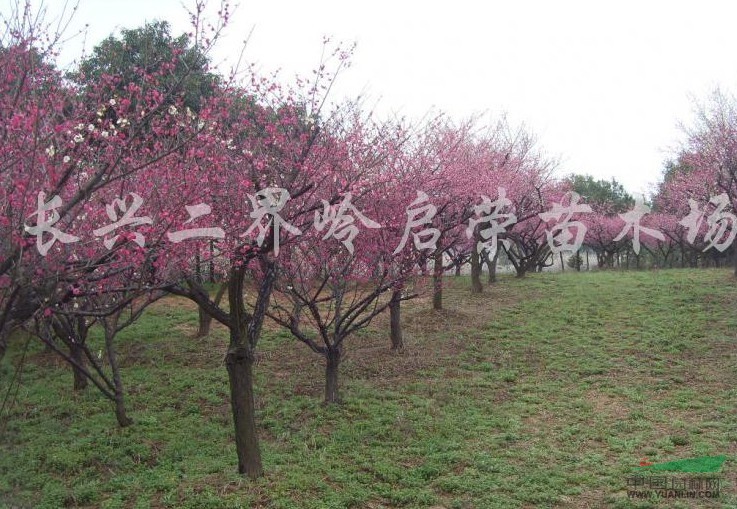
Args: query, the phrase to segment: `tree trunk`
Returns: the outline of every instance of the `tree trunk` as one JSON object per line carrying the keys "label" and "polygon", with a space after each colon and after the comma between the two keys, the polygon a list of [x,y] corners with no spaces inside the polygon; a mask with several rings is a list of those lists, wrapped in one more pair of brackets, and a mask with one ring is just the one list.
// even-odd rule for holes
{"label": "tree trunk", "polygon": [[115,397],[115,411],[116,419],[120,427],[125,427],[131,425],[133,422],[133,420],[127,416],[125,406],[124,400],[124,396],[122,392],[119,393],[116,388]]}
{"label": "tree trunk", "polygon": [[203,280],[202,278],[201,269],[201,259],[199,255],[195,255],[194,263],[195,265],[195,279],[197,283],[201,284]]}
{"label": "tree trunk", "polygon": [[212,317],[200,306],[199,308],[198,306],[199,324],[198,329],[195,335],[195,338],[202,338],[208,336],[210,332],[212,321]]}
{"label": "tree trunk", "polygon": [[402,351],[404,347],[403,342],[401,323],[401,290],[395,290],[392,294],[389,306],[390,314],[390,329],[391,349],[395,351]]}
{"label": "tree trunk", "polygon": [[[199,322],[199,326],[195,338],[202,338],[208,336],[210,333],[213,317],[207,313],[202,306],[198,306]],[[217,292],[214,304],[219,305],[227,288],[227,284],[222,284]]]}
{"label": "tree trunk", "polygon": [[455,276],[457,277],[461,275],[461,269],[462,265],[461,263],[457,263],[456,265],[455,263]]}
{"label": "tree trunk", "polygon": [[485,261],[488,271],[488,284],[492,284],[497,281],[496,272],[499,252],[498,249],[494,257],[490,259],[487,254]]}
{"label": "tree trunk", "polygon": [[7,351],[9,338],[13,327],[12,326],[8,316],[14,300],[13,293],[3,304],[3,310],[0,314],[0,362],[2,361]]}
{"label": "tree trunk", "polygon": [[483,287],[481,281],[481,275],[482,269],[480,256],[475,246],[473,246],[471,252],[470,260],[471,262],[471,294],[479,294],[483,292]]}
{"label": "tree trunk", "polygon": [[83,345],[86,340],[87,330],[84,326],[84,318],[56,317],[50,323],[56,337],[64,344],[68,347],[70,358],[77,364],[71,364],[73,377],[73,391],[79,391],[84,390],[88,384],[88,379],[85,375],[85,365],[86,365]]}
{"label": "tree trunk", "polygon": [[251,480],[260,477],[263,472],[259,443],[256,431],[255,404],[253,381],[253,367],[254,359],[252,354],[247,347],[238,346],[229,348],[225,361],[229,377],[232,413],[234,421],[236,447],[238,458],[238,473],[247,475]]}
{"label": "tree trunk", "polygon": [[[238,463],[238,472],[254,479],[264,475],[256,427],[256,413],[253,374],[253,366],[255,359],[255,345],[258,338],[260,322],[255,322],[260,318],[255,315],[256,309],[252,317],[245,312],[244,291],[245,267],[231,269],[228,285],[229,313],[231,319],[230,328],[230,341],[225,361],[229,377],[230,392]],[[270,288],[265,280],[265,285],[259,292],[260,306],[267,307]]]}
{"label": "tree trunk", "polygon": [[443,255],[442,251],[438,249],[434,256],[433,279],[433,309],[438,310],[442,309],[442,296],[443,274]]}
{"label": "tree trunk", "polygon": [[[3,360],[4,356],[7,351],[8,341],[8,333],[4,329],[0,328],[0,362]],[[737,273],[737,267],[736,270]]]}
{"label": "tree trunk", "polygon": [[586,261],[587,271],[591,270],[590,269],[589,260],[589,252],[587,248],[586,250]]}
{"label": "tree trunk", "polygon": [[113,376],[115,412],[116,418],[120,427],[126,427],[134,422],[127,416],[125,406],[123,385],[116,351],[114,347],[114,338],[116,334],[117,320],[115,317],[108,317],[108,321],[105,325],[105,343],[108,360],[110,364]]}
{"label": "tree trunk", "polygon": [[341,400],[339,394],[339,387],[338,382],[339,368],[341,353],[340,349],[329,349],[326,354],[325,390],[325,398],[324,402],[326,405],[333,404],[340,404]]}
{"label": "tree trunk", "polygon": [[[737,277],[737,248],[734,248],[733,257],[734,272],[734,276]],[[0,354],[0,359],[2,359],[2,357]]]}
{"label": "tree trunk", "polygon": [[[73,391],[79,391],[84,390],[88,384],[88,380],[84,373],[83,369],[72,363],[73,377]],[[69,342],[69,346],[70,358],[83,368],[85,365],[84,351],[82,347],[75,339]]]}
{"label": "tree trunk", "polygon": [[208,273],[210,283],[215,283],[215,267],[214,263],[215,253],[214,242],[212,239],[209,243],[210,256],[209,261]]}

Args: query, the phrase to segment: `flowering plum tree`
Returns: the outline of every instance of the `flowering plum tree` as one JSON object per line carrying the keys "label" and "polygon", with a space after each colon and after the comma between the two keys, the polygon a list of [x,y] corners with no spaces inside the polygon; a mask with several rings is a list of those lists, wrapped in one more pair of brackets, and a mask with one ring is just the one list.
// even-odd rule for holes
{"label": "flowering plum tree", "polygon": [[534,165],[519,173],[513,182],[518,184],[512,196],[513,207],[517,220],[505,237],[508,242],[503,245],[507,257],[515,269],[517,277],[522,277],[530,271],[540,271],[543,267],[552,264],[552,254],[548,232],[549,223],[539,215],[544,213],[556,202],[561,202],[564,194],[570,189],[567,184],[551,180],[547,172],[539,170],[547,166]]}
{"label": "flowering plum tree", "polygon": [[[194,243],[170,248],[159,262],[178,267],[180,275],[169,287],[170,292],[190,298],[231,332],[225,361],[229,376],[240,472],[255,478],[262,474],[262,466],[256,430],[253,373],[256,350],[280,267],[279,259],[311,226],[314,212],[320,208],[323,199],[332,204],[353,189],[355,182],[331,170],[342,164],[351,145],[344,141],[359,133],[352,133],[349,120],[359,111],[356,103],[339,104],[331,112],[323,109],[324,96],[334,75],[321,65],[314,82],[300,82],[297,89],[286,89],[269,80],[253,78],[248,88],[227,88],[202,111],[212,119],[204,129],[222,141],[191,149],[199,168],[186,175],[168,175],[166,188],[175,196],[185,196],[193,203],[212,203],[207,221],[222,228],[227,235],[217,241],[214,254],[227,282],[227,303],[218,304],[190,269]],[[183,179],[194,183],[197,191],[182,193],[178,185]],[[339,48],[334,54],[340,68],[349,55]],[[246,289],[253,290],[253,298],[245,299]]]}
{"label": "flowering plum tree", "polygon": [[614,240],[621,230],[624,223],[616,216],[595,213],[585,216],[582,220],[587,229],[585,240],[585,244],[589,247],[593,249],[597,257],[597,264],[599,268],[608,267],[613,267],[614,261],[614,257],[620,248],[620,242]]}
{"label": "flowering plum tree", "polygon": [[[280,254],[275,287],[277,294],[267,315],[289,330],[294,337],[325,358],[326,363],[325,404],[339,403],[338,376],[345,340],[387,308],[391,309],[393,348],[402,348],[399,320],[399,303],[416,295],[408,290],[408,282],[425,262],[441,231],[435,234],[429,216],[426,223],[412,220],[415,215],[407,212],[413,207],[405,205],[415,195],[415,205],[425,204],[424,212],[435,206],[426,202],[427,196],[415,186],[425,187],[430,183],[420,177],[438,176],[424,173],[422,165],[410,164],[405,156],[419,148],[416,139],[410,141],[405,127],[388,124],[373,124],[367,119],[356,119],[342,140],[348,149],[342,162],[336,160],[331,168],[334,173],[332,188],[323,189],[327,196],[341,196],[337,204],[323,198],[321,210],[315,210],[314,227],[303,234],[287,253]],[[346,193],[339,184],[344,181],[352,182],[351,191]]]}
{"label": "flowering plum tree", "polygon": [[[140,79],[146,86],[133,82],[124,83],[119,76],[104,74],[81,90],[63,78],[51,63],[55,48],[41,46],[44,38],[40,24],[19,23],[20,29],[9,24],[0,55],[0,147],[0,178],[2,182],[0,200],[0,357],[4,352],[9,331],[45,309],[50,308],[67,298],[70,285],[82,279],[93,279],[102,285],[106,275],[140,263],[147,255],[142,250],[130,249],[131,242],[113,242],[109,249],[92,233],[111,220],[98,207],[111,201],[111,196],[129,188],[139,175],[162,168],[176,169],[183,164],[185,147],[197,136],[198,128],[195,122],[184,123],[174,112],[183,108],[184,95],[178,81],[170,79],[180,56],[176,52],[153,73],[141,72]],[[174,83],[162,92],[158,84],[167,80]]]}
{"label": "flowering plum tree", "polygon": [[[704,250],[711,250],[711,255],[717,265],[722,254],[733,256],[737,276],[737,249],[733,246],[729,247],[725,241],[729,239],[737,226],[731,218],[737,204],[737,102],[732,95],[716,90],[706,103],[697,105],[695,122],[686,130],[687,138],[685,145],[676,162],[668,166],[655,199],[657,209],[686,218],[693,218],[697,222],[686,232],[688,243],[692,248],[689,253],[692,263],[704,255]],[[704,228],[703,218],[715,229]],[[675,238],[679,237],[677,228]],[[718,232],[720,238],[714,238]],[[713,249],[717,245],[722,249]]]}

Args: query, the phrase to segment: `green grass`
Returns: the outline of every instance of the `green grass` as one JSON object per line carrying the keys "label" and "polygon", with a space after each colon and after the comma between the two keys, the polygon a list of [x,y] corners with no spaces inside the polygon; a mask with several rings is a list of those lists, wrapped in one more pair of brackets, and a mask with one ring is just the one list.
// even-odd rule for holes
{"label": "green grass", "polygon": [[[266,476],[252,483],[237,474],[226,372],[223,363],[227,334],[219,327],[205,340],[190,339],[197,325],[196,311],[185,301],[167,298],[121,335],[119,342],[132,427],[117,429],[110,404],[93,390],[72,394],[70,371],[32,342],[15,403],[11,407],[0,443],[0,507],[205,508],[267,507],[272,508],[567,508],[736,507],[737,397],[737,285],[727,270],[665,270],[645,272],[534,274],[522,280],[504,278],[481,296],[471,296],[466,278],[449,278],[444,311],[432,312],[427,298],[408,302],[403,313],[407,351],[400,355],[389,352],[386,316],[349,341],[341,375],[342,407],[322,407],[322,361],[276,328],[265,331],[256,368],[259,428]],[[628,500],[627,477],[644,473],[638,466],[643,457],[654,463],[725,454],[721,475],[721,497],[715,501]],[[19,339],[0,365],[0,397],[4,396],[25,342]]]}
{"label": "green grass", "polygon": [[655,464],[649,466],[643,467],[643,470],[652,471],[670,471],[692,473],[713,473],[720,472],[722,466],[727,458],[726,455],[721,455],[717,456],[707,456],[695,458],[691,458]]}

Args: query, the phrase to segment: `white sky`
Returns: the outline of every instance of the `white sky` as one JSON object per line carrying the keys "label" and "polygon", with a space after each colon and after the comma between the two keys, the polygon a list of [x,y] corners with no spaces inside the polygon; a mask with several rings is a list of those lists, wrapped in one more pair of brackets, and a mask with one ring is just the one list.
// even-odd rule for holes
{"label": "white sky", "polygon": [[[358,44],[351,68],[339,79],[335,98],[366,92],[373,101],[379,100],[379,110],[419,117],[433,107],[460,118],[484,110],[494,116],[505,112],[514,123],[524,123],[538,135],[546,152],[561,159],[559,173],[589,173],[599,178],[615,177],[631,192],[647,192],[649,183],[657,182],[663,163],[682,137],[677,124],[691,119],[693,98],[704,98],[717,86],[732,90],[737,81],[736,36],[737,2],[708,0],[692,1],[631,0],[612,2],[555,0],[439,1],[240,0],[217,57],[236,59],[241,41],[254,29],[246,51],[247,60],[256,62],[265,70],[281,69],[286,80],[296,72],[307,73],[319,62],[323,36]],[[167,19],[177,33],[188,29],[186,14],[180,0],[82,0],[74,26],[90,25],[85,42],[88,49],[117,28],[135,28],[150,20]],[[70,45],[62,60],[74,58],[82,42],[80,38]],[[45,0],[51,13],[60,8],[64,0]]]}

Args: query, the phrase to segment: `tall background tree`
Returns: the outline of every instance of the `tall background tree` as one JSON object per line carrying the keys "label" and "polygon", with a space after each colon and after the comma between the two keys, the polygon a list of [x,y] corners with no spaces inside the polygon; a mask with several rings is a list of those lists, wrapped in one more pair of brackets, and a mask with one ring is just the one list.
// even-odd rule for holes
{"label": "tall background tree", "polygon": [[[181,103],[194,112],[199,112],[205,100],[214,94],[218,85],[221,80],[218,75],[209,71],[209,59],[204,48],[186,34],[173,37],[168,21],[155,21],[135,29],[123,29],[119,36],[111,35],[94,48],[91,55],[82,61],[78,69],[70,74],[71,78],[83,84],[94,84],[104,79],[110,79],[115,89],[121,93],[132,83],[144,87],[151,84],[148,77],[157,76],[156,89],[165,96],[176,93],[182,96]],[[175,104],[174,97],[170,97],[170,103]]]}

